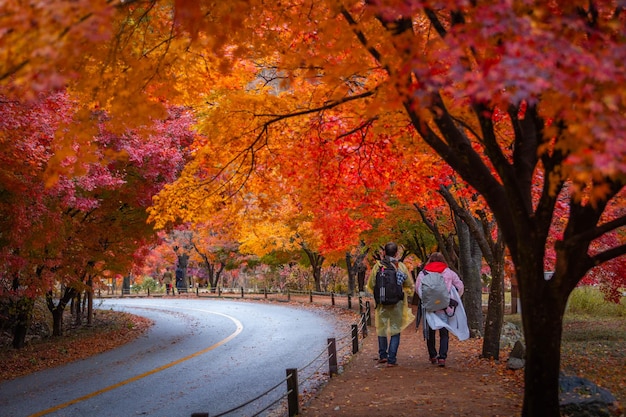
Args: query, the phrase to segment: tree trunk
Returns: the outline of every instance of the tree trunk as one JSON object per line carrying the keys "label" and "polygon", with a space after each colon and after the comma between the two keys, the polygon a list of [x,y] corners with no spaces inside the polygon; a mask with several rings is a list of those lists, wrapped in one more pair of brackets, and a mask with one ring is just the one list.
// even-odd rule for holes
{"label": "tree trunk", "polygon": [[217,277],[215,273],[215,267],[212,263],[207,260],[209,259],[205,257],[204,261],[208,274],[208,279],[211,293],[216,293],[217,291],[218,281]]}
{"label": "tree trunk", "polygon": [[363,264],[363,261],[369,252],[369,248],[365,248],[365,250],[363,250],[364,243],[362,242],[360,246],[359,254],[355,258],[354,263],[351,262],[353,255],[349,252],[346,253],[346,264],[348,272],[348,293],[353,296],[355,289],[355,280],[358,279],[358,288],[359,292],[364,291],[364,280],[366,268]]}
{"label": "tree trunk", "polygon": [[355,259],[354,265],[351,261],[352,257],[350,252],[346,252],[346,265],[348,273],[348,294],[352,295],[354,294],[356,277],[357,273],[357,264]]}
{"label": "tree trunk", "polygon": [[76,293],[74,297],[72,302],[74,307],[74,311],[73,311],[75,315],[74,320],[75,325],[78,326],[82,325],[82,313],[81,309],[82,301],[82,292],[80,291],[76,291]]}
{"label": "tree trunk", "polygon": [[66,287],[63,295],[56,306],[53,301],[52,292],[48,292],[46,295],[47,306],[53,317],[53,336],[62,336],[63,332],[63,314],[67,303],[71,301],[75,294],[76,290],[70,287]]}
{"label": "tree trunk", "polygon": [[93,278],[89,277],[87,284],[88,287],[87,292],[87,325],[90,326],[93,324]]}
{"label": "tree trunk", "polygon": [[216,263],[212,263],[208,256],[202,253],[196,248],[196,252],[200,255],[203,260],[203,264],[207,272],[208,276],[208,284],[210,288],[210,293],[216,293],[219,281],[221,274],[225,267],[225,263],[220,263],[220,267],[216,272]]}
{"label": "tree trunk", "polygon": [[359,292],[364,292],[365,290],[366,272],[367,270],[365,266],[362,262],[358,265],[358,268],[357,275]]}
{"label": "tree trunk", "polygon": [[465,286],[465,291],[463,297],[463,304],[466,310],[468,326],[470,330],[470,337],[481,337],[483,332],[484,325],[482,309],[482,282],[480,270],[482,254],[476,240],[470,233],[467,225],[457,216],[455,216],[459,243],[460,272]]}
{"label": "tree trunk", "polygon": [[315,291],[320,292],[321,292],[321,263],[320,265],[316,265],[313,269],[313,274],[315,285]]}
{"label": "tree trunk", "polygon": [[325,257],[318,253],[312,251],[305,247],[303,249],[308,258],[310,262],[313,273],[315,291],[321,292],[321,271],[322,265],[325,259]]}
{"label": "tree trunk", "polygon": [[499,359],[500,345],[500,340],[504,318],[504,258],[494,254],[494,259],[490,266],[492,277],[489,293],[488,307],[485,326],[485,330],[481,357],[489,359]]}
{"label": "tree trunk", "polygon": [[53,321],[53,331],[52,336],[62,336],[63,332],[63,317],[64,309],[55,308],[50,312],[52,313]]}
{"label": "tree trunk", "polygon": [[225,264],[221,262],[220,266],[215,273],[215,277],[214,286],[216,290],[218,286],[220,278],[222,273],[225,268]]}
{"label": "tree trunk", "polygon": [[25,340],[27,333],[28,328],[28,324],[21,321],[16,323],[14,329],[13,334],[12,347],[16,349],[22,349],[25,345]]}
{"label": "tree trunk", "polygon": [[15,321],[13,335],[12,346],[16,349],[22,349],[25,345],[25,340],[31,320],[34,303],[33,299],[26,297],[20,297],[15,304],[16,308],[16,314],[13,316]]}
{"label": "tree trunk", "polygon": [[188,260],[189,262],[189,256],[186,252],[181,254],[177,254],[177,258],[178,264],[176,274],[176,285],[179,291],[188,292],[189,286],[189,282],[187,274]]}
{"label": "tree trunk", "polygon": [[522,415],[526,417],[539,416],[560,416],[559,397],[559,386],[560,356],[563,316],[568,294],[561,294],[550,287],[545,281],[543,275],[543,264],[534,273],[532,279],[525,275],[533,272],[518,267],[518,275],[524,283],[534,283],[522,291],[522,317],[526,346],[525,379],[525,392],[523,404]]}

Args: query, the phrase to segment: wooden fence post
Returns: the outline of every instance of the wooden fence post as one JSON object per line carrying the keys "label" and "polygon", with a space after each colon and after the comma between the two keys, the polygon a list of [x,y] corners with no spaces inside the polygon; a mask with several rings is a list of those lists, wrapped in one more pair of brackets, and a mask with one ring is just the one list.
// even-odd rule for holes
{"label": "wooden fence post", "polygon": [[371,326],[371,311],[370,302],[368,301],[366,301],[366,307],[367,321],[367,325],[370,326]]}
{"label": "wooden fence post", "polygon": [[366,313],[361,313],[361,320],[363,323],[363,328],[362,333],[364,338],[367,337],[368,333],[368,328],[367,324]]}
{"label": "wooden fence post", "polygon": [[286,370],[287,385],[288,403],[288,413],[289,417],[295,416],[299,414],[299,401],[297,369],[295,368],[291,368]]}
{"label": "wooden fence post", "polygon": [[358,329],[358,325],[355,324],[351,326],[352,328],[352,353],[354,354],[358,353],[359,348]]}
{"label": "wooden fence post", "polygon": [[329,373],[330,377],[338,373],[337,353],[336,346],[336,341],[334,337],[327,339],[328,344],[329,366]]}

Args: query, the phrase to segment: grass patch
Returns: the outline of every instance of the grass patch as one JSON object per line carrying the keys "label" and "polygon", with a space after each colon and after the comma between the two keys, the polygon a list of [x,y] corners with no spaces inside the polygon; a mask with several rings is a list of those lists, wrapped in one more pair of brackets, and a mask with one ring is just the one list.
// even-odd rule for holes
{"label": "grass patch", "polygon": [[622,297],[620,304],[605,301],[602,292],[593,287],[577,287],[570,295],[567,306],[566,315],[590,315],[596,317],[626,317],[626,297]]}
{"label": "grass patch", "polygon": [[[509,291],[505,291],[504,295],[505,301],[505,305],[510,305],[511,303],[511,292]],[[483,305],[487,305],[489,297],[489,293],[487,292],[483,292],[482,295],[482,299]]]}

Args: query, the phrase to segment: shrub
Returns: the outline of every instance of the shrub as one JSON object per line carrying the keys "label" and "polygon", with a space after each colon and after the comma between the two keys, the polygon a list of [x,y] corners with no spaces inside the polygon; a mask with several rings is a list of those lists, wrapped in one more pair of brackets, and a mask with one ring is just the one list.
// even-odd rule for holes
{"label": "shrub", "polygon": [[141,290],[145,292],[155,293],[159,292],[163,292],[163,289],[161,285],[154,278],[150,277],[144,277],[143,281],[141,284]]}
{"label": "shrub", "polygon": [[569,297],[566,313],[577,314],[586,314],[595,316],[614,317],[626,317],[626,298],[623,296],[619,304],[606,301],[601,291],[593,286],[576,287]]}

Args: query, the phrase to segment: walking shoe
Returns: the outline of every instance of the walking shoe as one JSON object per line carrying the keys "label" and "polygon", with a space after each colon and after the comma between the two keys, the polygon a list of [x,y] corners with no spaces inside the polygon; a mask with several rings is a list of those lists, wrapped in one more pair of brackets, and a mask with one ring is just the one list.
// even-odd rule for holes
{"label": "walking shoe", "polygon": [[399,365],[396,363],[387,363],[387,365],[385,366],[390,367],[396,367]]}
{"label": "walking shoe", "polygon": [[379,364],[387,363],[388,359],[386,358],[380,358],[378,361]]}
{"label": "walking shoe", "polygon": [[438,359],[437,362],[438,366],[441,367],[445,367],[445,359]]}
{"label": "walking shoe", "polygon": [[431,365],[432,364],[437,364],[438,361],[436,357],[432,357],[434,358],[430,358]]}

